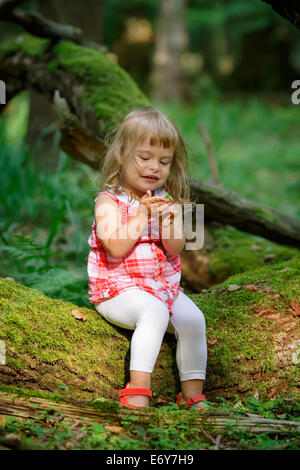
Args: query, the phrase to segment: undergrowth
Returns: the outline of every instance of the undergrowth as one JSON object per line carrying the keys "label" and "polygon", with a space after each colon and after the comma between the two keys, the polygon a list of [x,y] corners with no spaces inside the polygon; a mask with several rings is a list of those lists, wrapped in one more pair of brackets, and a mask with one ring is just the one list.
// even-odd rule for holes
{"label": "undergrowth", "polygon": [[[13,416],[7,416],[5,421],[0,422],[0,444],[7,447],[16,449],[81,450],[191,450],[300,450],[300,433],[291,434],[269,433],[254,433],[242,427],[235,427],[234,416],[246,416],[250,414],[271,419],[300,421],[300,403],[293,400],[293,395],[284,395],[276,399],[264,401],[251,396],[242,404],[237,395],[232,402],[219,397],[216,402],[207,402],[215,411],[226,410],[231,412],[225,425],[222,435],[218,435],[205,420],[199,426],[199,411],[191,411],[187,412],[178,409],[176,404],[169,403],[152,411],[150,422],[145,423],[138,415],[121,417],[117,424],[103,418],[103,422],[90,421],[83,419],[74,419],[68,418],[54,408],[36,411],[33,418],[23,419]],[[190,417],[186,419],[179,419],[183,412]]]}

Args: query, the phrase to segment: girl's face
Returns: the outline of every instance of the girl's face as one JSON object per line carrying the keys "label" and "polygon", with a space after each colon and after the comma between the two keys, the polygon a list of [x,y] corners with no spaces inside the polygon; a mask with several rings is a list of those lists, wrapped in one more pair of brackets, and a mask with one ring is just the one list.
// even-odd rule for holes
{"label": "girl's face", "polygon": [[122,166],[122,180],[124,188],[130,190],[132,194],[138,198],[140,198],[145,194],[147,190],[153,191],[163,186],[167,180],[172,162],[174,151],[174,147],[165,148],[160,146],[151,146],[149,142],[145,143],[136,146],[133,156]]}

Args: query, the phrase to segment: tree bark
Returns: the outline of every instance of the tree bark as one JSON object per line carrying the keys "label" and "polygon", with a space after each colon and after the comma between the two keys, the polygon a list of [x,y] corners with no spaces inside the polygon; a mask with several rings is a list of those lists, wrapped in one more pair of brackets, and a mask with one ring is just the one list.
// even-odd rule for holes
{"label": "tree bark", "polygon": [[82,32],[83,36],[86,40],[105,47],[103,43],[103,0],[89,0],[88,4],[88,8],[84,5],[83,5],[81,0],[75,0],[63,2],[60,0],[51,0],[51,2],[46,2],[43,0],[38,0],[38,9],[39,13],[49,20],[63,24],[69,24],[76,28],[79,28]]}
{"label": "tree bark", "polygon": [[[114,63],[103,53],[69,42],[60,41],[56,44],[41,41],[30,36],[19,37],[19,43],[11,41],[6,51],[4,43],[3,56],[0,49],[0,71],[7,85],[7,96],[8,100],[22,89],[32,89],[44,95],[58,113],[58,121],[62,136],[60,144],[62,149],[72,157],[98,170],[105,150],[103,140],[108,129],[115,124],[134,107],[149,105],[149,102],[124,70]],[[35,40],[37,44],[37,51],[30,53]],[[30,50],[26,42],[30,40]]]}

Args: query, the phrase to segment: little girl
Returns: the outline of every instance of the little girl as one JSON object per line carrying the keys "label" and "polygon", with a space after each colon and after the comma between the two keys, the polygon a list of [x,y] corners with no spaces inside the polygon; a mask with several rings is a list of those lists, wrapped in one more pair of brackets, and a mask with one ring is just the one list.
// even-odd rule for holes
{"label": "little girl", "polygon": [[110,323],[134,331],[131,342],[130,355],[130,380],[124,389],[119,390],[120,402],[125,406],[138,408],[149,405],[151,375],[166,331],[174,333],[177,340],[176,360],[182,388],[177,397],[177,404],[187,403],[188,409],[192,404],[202,411],[205,407],[202,391],[206,370],[207,352],[205,322],[202,312],[180,287],[181,265],[179,253],[183,250],[185,243],[181,213],[182,204],[189,202],[190,193],[187,172],[187,156],[184,142],[177,128],[166,115],[152,107],[143,107],[130,112],[114,131],[115,135],[109,146],[102,169],[102,190],[95,199],[95,217],[88,243],[91,247],[88,259],[89,298],[99,313]]}

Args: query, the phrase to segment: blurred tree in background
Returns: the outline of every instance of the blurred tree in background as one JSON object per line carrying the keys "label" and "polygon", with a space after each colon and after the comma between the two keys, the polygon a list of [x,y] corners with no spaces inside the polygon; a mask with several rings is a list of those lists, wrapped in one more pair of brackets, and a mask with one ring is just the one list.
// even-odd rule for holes
{"label": "blurred tree in background", "polygon": [[[298,31],[289,22],[278,15],[266,4],[259,0],[187,0],[183,2],[173,2],[174,6],[180,4],[183,16],[179,20],[183,22],[189,46],[182,52],[181,62],[186,78],[186,98],[193,99],[194,95],[191,90],[196,89],[201,98],[201,88],[205,94],[209,85],[216,86],[222,90],[230,90],[235,92],[283,90],[300,71],[300,37]],[[160,28],[166,27],[162,14],[169,2],[154,0],[143,1],[129,0],[125,4],[120,0],[107,1],[103,0],[103,41],[111,51],[117,54],[119,64],[131,74],[146,94],[151,95],[151,82],[149,74],[152,66],[157,37]],[[178,41],[183,42],[179,35]],[[143,61],[138,60],[142,55]]]}

